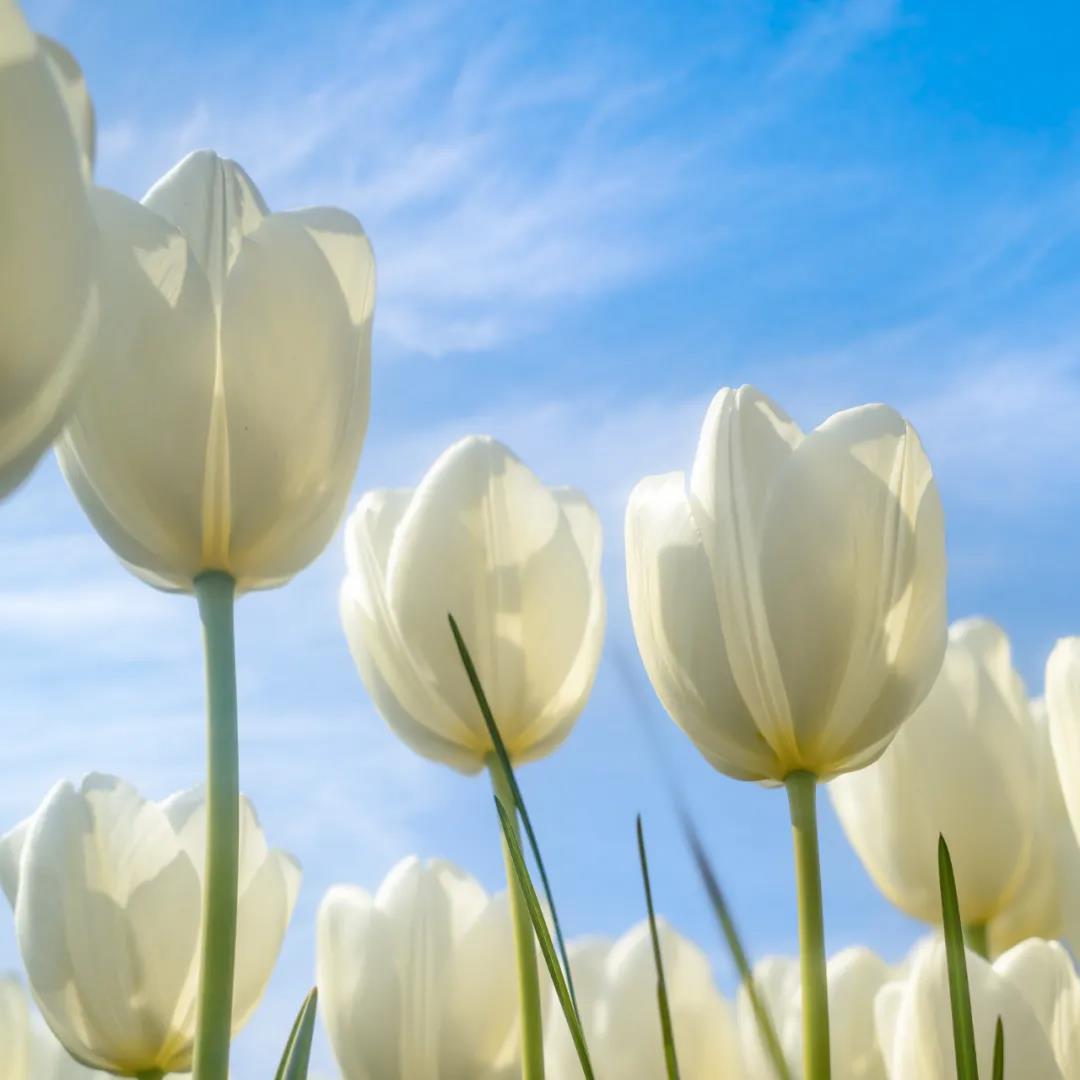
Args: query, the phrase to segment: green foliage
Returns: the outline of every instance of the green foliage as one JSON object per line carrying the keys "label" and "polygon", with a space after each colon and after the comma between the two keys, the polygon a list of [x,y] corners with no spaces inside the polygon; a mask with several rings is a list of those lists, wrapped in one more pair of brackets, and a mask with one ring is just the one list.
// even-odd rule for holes
{"label": "green foliage", "polygon": [[304,1000],[291,1031],[280,1063],[275,1076],[275,1080],[306,1080],[308,1073],[316,1012],[318,992],[314,987]]}
{"label": "green foliage", "polygon": [[963,930],[960,917],[954,870],[946,841],[943,836],[939,836],[938,859],[944,935],[946,951],[957,1073],[957,1080],[978,1080],[978,1070]]}

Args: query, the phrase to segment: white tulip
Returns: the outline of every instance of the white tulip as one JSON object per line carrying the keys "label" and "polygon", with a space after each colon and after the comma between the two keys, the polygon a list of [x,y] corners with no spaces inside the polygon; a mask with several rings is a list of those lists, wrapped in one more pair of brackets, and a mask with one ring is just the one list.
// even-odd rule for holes
{"label": "white tulip", "polygon": [[32,1020],[27,996],[20,983],[13,978],[0,976],[0,1080],[87,1080],[100,1075],[78,1064],[42,1026]]}
{"label": "white tulip", "polygon": [[5,164],[0,172],[0,333],[0,497],[11,491],[29,472],[62,426],[98,326],[98,241],[83,174],[82,153],[74,135],[53,49],[31,32],[14,0],[0,0],[0,150]]}
{"label": "white tulip", "polygon": [[191,591],[195,577],[207,570],[225,571],[245,590],[280,585],[308,564],[325,546],[342,516],[365,433],[369,406],[370,342],[374,300],[374,260],[366,237],[357,219],[342,211],[322,208],[272,214],[241,167],[205,151],[188,156],[149,191],[142,204],[102,189],[92,196],[106,253],[106,289],[113,308],[110,334],[99,342],[92,369],[58,449],[61,468],[93,524],[128,567],[156,587]]}
{"label": "white tulip", "polygon": [[720,390],[708,410],[689,482],[681,472],[646,478],[633,490],[626,513],[627,574],[633,625],[645,667],[665,708],[716,768],[737,778],[781,783],[791,772],[808,771],[821,779],[862,767],[880,755],[900,725],[927,692],[940,665],[945,637],[945,562],[941,505],[931,470],[915,431],[893,410],[876,404],[838,413],[806,436],[771,399],[746,386]]}
{"label": "white tulip", "polygon": [[96,154],[96,116],[83,73],[75,58],[64,45],[45,35],[38,35],[38,40],[61,94],[75,138],[81,152],[84,177],[89,181],[92,176]]}
{"label": "white tulip", "polygon": [[1076,837],[1080,840],[1080,637],[1071,637],[1058,640],[1046,664],[1046,701],[1049,718],[1050,737],[1061,788]]}
{"label": "white tulip", "polygon": [[[906,978],[885,985],[875,998],[876,1032],[885,1058],[889,1080],[956,1080],[956,1065],[953,1028],[944,943],[935,940],[926,942],[916,951]],[[990,1076],[996,1023],[1000,1016],[1003,1025],[1006,1077],[1059,1080],[1062,1076],[1044,1028],[1022,994],[1003,973],[969,950],[967,963],[979,1075]]]}
{"label": "white tulip", "polygon": [[[886,1080],[885,1066],[874,1028],[874,1000],[878,990],[896,974],[882,959],[868,949],[853,947],[841,951],[829,959],[827,966],[831,1060],[833,1080]],[[798,959],[774,956],[760,960],[754,969],[755,983],[772,1020],[792,1077],[802,1076],[802,1000]],[[737,999],[737,1016],[745,1063],[745,1080],[775,1080],[775,1068],[767,1051],[747,990],[741,987]]]}
{"label": "white tulip", "polygon": [[[589,938],[568,947],[585,1036],[598,1080],[662,1080],[667,1075],[656,991],[656,972],[648,921],[637,924],[616,942]],[[742,1071],[737,1032],[729,1006],[715,986],[707,956],[694,944],[673,930],[664,919],[657,922],[680,1076],[685,1080],[711,1080],[716,1077],[741,1077]],[[579,1080],[582,1071],[562,1012],[553,995],[547,1007],[545,1056],[550,1080]]]}
{"label": "white tulip", "polygon": [[521,762],[547,754],[566,737],[587,700],[600,658],[605,618],[604,594],[600,575],[601,531],[597,515],[581,493],[568,488],[547,488],[508,448],[491,438],[472,436],[455,443],[437,460],[416,490],[369,491],[349,518],[346,534],[347,574],[341,592],[341,617],[358,670],[380,713],[400,737],[419,753],[468,773],[478,771],[493,748],[448,625],[448,613],[457,619],[510,756]]}
{"label": "white tulip", "polygon": [[[167,1073],[190,1069],[196,1010],[202,883],[205,861],[205,799],[197,788],[153,804],[118,778],[92,774],[76,789],[66,782],[56,785],[34,816],[0,839],[0,882],[14,908],[18,943],[34,997],[52,1031],[72,1056],[92,1067],[129,1077],[157,1069]],[[299,890],[300,869],[288,855],[269,850],[249,801],[241,800],[237,961],[233,1021],[237,1031],[254,1011],[271,973]]]}
{"label": "white tulip", "polygon": [[319,1008],[344,1080],[482,1080],[512,1068],[516,1049],[517,1004],[512,929],[505,894],[491,898],[475,879],[445,861],[433,860],[425,864],[410,856],[393,868],[374,896],[355,886],[337,886],[330,890],[319,909],[317,932],[317,976]]}
{"label": "white tulip", "polygon": [[1027,873],[1039,805],[1036,741],[1023,685],[1012,665],[1009,641],[1001,629],[985,619],[959,621],[951,627],[946,658],[935,686],[876,765],[830,784],[832,800],[846,834],[879,889],[904,912],[933,924],[941,921],[938,857],[938,834],[947,840],[955,870],[961,917],[966,925],[982,927],[1008,907]]}

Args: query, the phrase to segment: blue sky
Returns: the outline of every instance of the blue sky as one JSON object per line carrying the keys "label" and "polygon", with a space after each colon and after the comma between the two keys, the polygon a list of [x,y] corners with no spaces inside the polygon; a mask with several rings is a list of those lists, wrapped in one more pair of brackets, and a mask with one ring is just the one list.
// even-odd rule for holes
{"label": "blue sky", "polygon": [[[604,516],[611,627],[598,685],[573,737],[553,758],[521,771],[569,932],[620,933],[642,916],[632,816],[644,812],[660,909],[713,954],[722,984],[733,980],[678,836],[653,759],[654,739],[684,784],[754,953],[795,950],[796,936],[785,798],[714,774],[659,708],[639,667],[625,609],[621,508],[639,476],[688,466],[707,401],[720,385],[755,382],[811,427],[835,409],[879,399],[901,408],[918,428],[935,465],[948,514],[951,617],[985,613],[1005,624],[1031,692],[1041,692],[1043,661],[1056,637],[1080,630],[1080,463],[1075,435],[1080,406],[1080,70],[1069,50],[1080,25],[1072,5],[949,5],[862,0],[815,3],[414,3],[395,5],[38,0],[25,6],[33,23],[67,42],[85,67],[100,117],[99,182],[137,196],[188,150],[207,145],[244,163],[275,209],[316,202],[344,206],[365,221],[379,261],[372,424],[354,489],[413,484],[450,440],[474,431],[506,440],[546,482],[583,487]],[[364,695],[337,624],[336,593],[344,562],[339,539],[287,589],[243,599],[239,611],[243,781],[273,842],[298,854],[306,869],[300,904],[266,1003],[236,1045],[239,1080],[267,1075],[313,971],[314,912],[327,886],[344,880],[370,887],[406,852],[450,857],[496,888],[502,868],[486,786],[414,757],[387,732]],[[192,600],[155,593],[128,576],[89,528],[49,459],[0,513],[0,714],[7,737],[0,826],[29,814],[54,780],[94,768],[120,773],[157,798],[200,779],[203,735],[199,628]],[[823,805],[823,854],[830,949],[861,941],[898,957],[919,931],[879,898]],[[0,919],[0,967],[18,965],[10,924]],[[321,1034],[316,1061],[329,1072],[330,1052]],[[630,660],[632,695],[619,661]]]}

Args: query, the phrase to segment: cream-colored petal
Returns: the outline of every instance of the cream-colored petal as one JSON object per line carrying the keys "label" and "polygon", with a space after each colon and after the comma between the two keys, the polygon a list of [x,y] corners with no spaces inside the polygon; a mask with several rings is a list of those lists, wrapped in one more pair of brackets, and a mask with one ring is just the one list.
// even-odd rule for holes
{"label": "cream-colored petal", "polygon": [[43,1027],[33,1027],[31,1031],[31,1058],[32,1066],[27,1080],[96,1080],[100,1080],[101,1074],[82,1065],[72,1058],[58,1041]]}
{"label": "cream-colored petal", "polygon": [[[801,998],[799,964],[797,959],[784,956],[767,956],[754,965],[753,972],[756,988],[773,1024],[786,1062],[793,1075],[798,1075],[801,1067]],[[760,1031],[760,1027],[746,988],[740,985],[736,1001],[736,1014],[746,1077],[750,1080],[771,1080],[775,1075],[775,1070]]]}
{"label": "cream-colored petal", "polygon": [[1074,832],[1080,843],[1080,637],[1071,637],[1058,640],[1046,664],[1046,701],[1049,719],[1050,738],[1061,787]]}
{"label": "cream-colored petal", "polygon": [[66,431],[57,446],[61,468],[92,523],[120,557],[151,584],[186,589],[202,567],[202,512],[205,450],[213,394],[214,322],[208,284],[181,234],[155,213],[116,193],[100,190],[94,193],[94,207],[104,235],[107,260],[105,287],[113,316],[95,346],[93,363]]}
{"label": "cream-colored petal", "polygon": [[[567,947],[579,1012],[586,1041],[592,1055],[599,1048],[603,1035],[602,1025],[606,1016],[607,964],[614,943],[606,938],[590,937],[569,942]],[[545,1071],[550,1080],[580,1080],[582,1069],[560,1002],[550,986],[545,1005],[543,1024],[545,1043]],[[594,1066],[600,1063],[594,1059]]]}
{"label": "cream-colored petal", "polygon": [[0,1080],[32,1080],[30,1069],[30,1026],[28,1001],[24,989],[13,976],[0,976]]}
{"label": "cream-colored petal", "polygon": [[89,181],[92,175],[96,156],[96,120],[93,106],[82,70],[75,58],[65,46],[46,35],[38,35],[39,43],[56,81],[69,117],[74,135],[82,153],[84,176]]}
{"label": "cream-colored petal", "polygon": [[824,777],[865,764],[884,749],[895,730],[925,696],[939,670],[946,638],[944,529],[941,505],[929,464],[916,434],[898,414],[884,406],[866,406],[837,414],[807,437],[776,473],[767,503],[760,569],[769,627],[789,706],[795,757],[789,764]]}
{"label": "cream-colored petal", "polygon": [[366,431],[370,397],[370,351],[375,273],[370,245],[358,221],[342,211],[316,210],[269,215],[241,244],[225,285],[221,327],[228,492],[221,529],[213,531],[224,548],[207,556],[223,562],[242,585],[281,583],[308,564],[325,546],[340,521]]}
{"label": "cream-colored petal", "polygon": [[784,777],[781,763],[757,727],[742,698],[730,668],[708,561],[690,511],[682,473],[646,478],[635,487],[628,502],[625,527],[628,596],[637,645],[654,688],[666,709],[716,768],[739,779],[779,781]]}
{"label": "cream-colored petal", "polygon": [[0,888],[2,888],[9,903],[14,908],[17,896],[21,856],[32,822],[32,818],[22,822],[0,838]]}
{"label": "cream-colored petal", "polygon": [[750,386],[721,390],[711,403],[704,422],[690,480],[690,503],[711,570],[728,658],[736,685],[759,729],[781,760],[791,760],[797,755],[783,681],[768,623],[761,572],[761,547],[765,513],[774,480],[803,438],[800,431],[778,405]]}
{"label": "cream-colored petal", "polygon": [[851,947],[829,958],[827,969],[829,1004],[830,1049],[834,1077],[838,1080],[886,1080],[885,1062],[875,1033],[875,999],[879,991],[892,977],[891,969],[880,957],[864,947]]}

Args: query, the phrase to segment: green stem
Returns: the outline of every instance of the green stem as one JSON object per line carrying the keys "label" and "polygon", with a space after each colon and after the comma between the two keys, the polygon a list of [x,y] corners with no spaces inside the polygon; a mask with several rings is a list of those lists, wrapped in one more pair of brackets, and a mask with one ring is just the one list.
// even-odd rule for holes
{"label": "green stem", "polygon": [[964,933],[965,944],[969,949],[985,959],[989,958],[988,928],[985,923],[965,925],[963,929]]}
{"label": "green stem", "polygon": [[165,1075],[162,1071],[154,1069],[156,1070],[149,1070],[138,1074],[138,1080],[162,1080]]}
{"label": "green stem", "polygon": [[829,1022],[823,911],[816,813],[816,776],[804,771],[796,771],[787,776],[785,783],[788,792],[793,838],[797,885],[803,1012],[803,1073],[805,1080],[830,1080]]}
{"label": "green stem", "polygon": [[228,1080],[237,916],[239,833],[239,779],[237,713],[233,612],[236,582],[229,574],[213,570],[195,578],[195,592],[204,629],[207,697],[207,826],[198,1017],[193,1062],[194,1080]]}
{"label": "green stem", "polygon": [[[504,841],[503,850],[515,937],[522,1025],[521,1031],[522,1049],[522,1080],[543,1080],[544,1068],[542,1020],[534,930],[525,898],[520,888],[508,848]],[[520,829],[513,795],[503,769],[495,756],[490,755],[488,765],[495,794],[514,826],[515,835],[520,839]]]}

